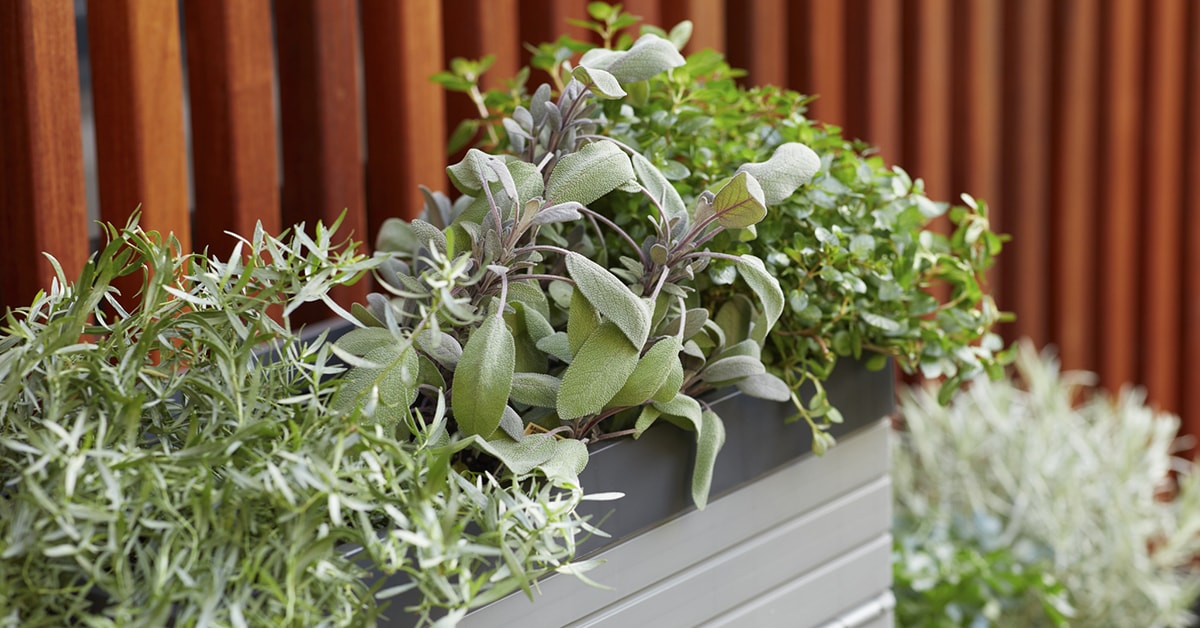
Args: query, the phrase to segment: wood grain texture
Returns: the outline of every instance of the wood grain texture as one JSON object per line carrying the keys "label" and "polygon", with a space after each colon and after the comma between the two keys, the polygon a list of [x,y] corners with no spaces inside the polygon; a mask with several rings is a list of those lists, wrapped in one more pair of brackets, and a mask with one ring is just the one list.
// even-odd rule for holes
{"label": "wood grain texture", "polygon": [[725,15],[725,0],[663,0],[661,6],[662,26],[668,30],[683,20],[690,20],[693,24],[693,34],[683,53],[688,54],[707,49],[727,51]]}
{"label": "wood grain texture", "polygon": [[867,34],[864,44],[866,51],[863,68],[859,69],[865,77],[865,99],[869,104],[866,108],[864,139],[879,147],[881,156],[890,163],[900,163],[905,153],[902,117],[903,108],[903,24],[900,0],[865,0],[865,8],[857,13],[864,21],[862,26]]}
{"label": "wood grain texture", "polygon": [[269,233],[279,233],[281,218],[276,145],[277,141],[274,105],[274,67],[271,40],[271,8],[269,0],[187,0],[184,6],[191,119],[196,209],[193,222],[193,237],[196,249],[208,248],[210,252],[227,256],[236,241],[224,232],[250,235],[260,221]]}
{"label": "wood grain texture", "polygon": [[819,97],[810,106],[809,116],[824,123],[844,126],[850,118],[847,97],[847,82],[849,75],[846,56],[846,5],[842,2],[827,2],[818,0],[790,4],[789,24],[791,36],[786,37],[789,82],[787,86],[807,94]]}
{"label": "wood grain texture", "polygon": [[0,308],[28,305],[38,290],[48,288],[54,273],[50,262],[41,253],[46,250],[58,259],[69,279],[77,275],[88,255],[78,72],[75,51],[75,28],[73,4],[70,0],[22,0],[0,3],[0,109],[0,266],[8,270],[0,274]]}
{"label": "wood grain texture", "polygon": [[[1200,180],[1200,155],[1194,150],[1188,150],[1184,156],[1185,170],[1184,246],[1182,263],[1183,285],[1183,334],[1181,348],[1188,360],[1200,355],[1200,245],[1200,187],[1194,183]],[[1200,435],[1200,370],[1190,365],[1182,371],[1182,396],[1181,409],[1185,433]],[[1200,103],[1200,37],[1192,36],[1187,40],[1186,89],[1188,103]],[[1200,146],[1200,116],[1193,107],[1187,114],[1182,129],[1187,147]],[[1188,29],[1191,34],[1200,33],[1200,5],[1189,3]]]}
{"label": "wood grain texture", "polygon": [[443,90],[430,82],[429,77],[442,69],[441,6],[437,3],[396,3],[389,0],[370,0],[362,3],[364,70],[368,147],[368,215],[372,242],[380,224],[388,217],[413,218],[424,206],[418,185],[425,185],[433,189],[445,189],[445,114]]}
{"label": "wood grain texture", "polygon": [[97,148],[97,162],[101,216],[106,221],[121,225],[136,208],[141,207],[140,225],[147,230],[174,233],[186,250],[191,246],[188,185],[183,106],[182,67],[177,4],[169,0],[90,0],[88,4],[88,24]]}
{"label": "wood grain texture", "polygon": [[1016,312],[1017,318],[1010,328],[1011,338],[1029,338],[1039,347],[1049,340],[1049,318],[1050,280],[1046,272],[1050,246],[1048,201],[1050,194],[1048,138],[1050,134],[1051,95],[1051,52],[1050,5],[1036,0],[1005,3],[1005,31],[1008,63],[1004,75],[1004,93],[1011,95],[1003,117],[1004,139],[1004,180],[1010,193],[1003,200],[1001,225],[1014,238],[1006,251],[1007,261],[1002,284],[1005,301],[1001,305]]}
{"label": "wood grain texture", "polygon": [[788,3],[784,0],[745,0],[739,3],[726,5],[725,17],[728,57],[732,66],[747,69],[747,75],[740,81],[747,85],[786,85],[788,81]]}
{"label": "wood grain texture", "polygon": [[1097,154],[1100,92],[1100,13],[1098,5],[1091,0],[1071,0],[1057,5],[1056,28],[1057,75],[1055,80],[1051,204],[1054,219],[1052,252],[1053,278],[1051,335],[1058,346],[1064,369],[1096,369],[1097,343],[1096,307],[1098,295],[1097,275],[1096,216],[1098,204],[1095,161],[1087,156]]}
{"label": "wood grain texture", "polygon": [[[988,203],[993,229],[1003,229],[1002,217],[997,216],[996,208],[1005,207],[1004,188],[1000,183],[1002,159],[1002,95],[1001,84],[1003,51],[1002,42],[1002,2],[998,0],[970,0],[955,4],[952,47],[960,53],[954,56],[953,72],[958,104],[951,110],[955,137],[951,169],[955,202],[963,192]],[[994,267],[987,275],[988,287],[1002,301],[1003,295],[997,293],[1000,285],[998,268]]]}
{"label": "wood grain texture", "polygon": [[[276,5],[276,13],[283,162],[282,222],[285,227],[304,222],[310,231],[318,220],[330,224],[345,212],[339,236],[370,243],[367,226],[362,158],[358,65],[357,4],[352,0],[296,0]],[[336,290],[335,299],[344,306],[365,298],[366,281]]]}
{"label": "wood grain texture", "polygon": [[[519,34],[518,0],[463,0],[452,2],[453,19],[442,19],[443,46],[443,68],[449,68],[452,58],[478,60],[488,56],[494,57],[493,65],[484,73],[481,81],[483,89],[504,88],[506,82],[516,75],[520,67],[522,49]],[[450,137],[463,120],[478,119],[482,115],[467,93],[445,91],[445,104],[446,138]],[[466,151],[465,147],[449,158],[449,164],[460,160]],[[530,90],[537,85],[529,85]]]}
{"label": "wood grain texture", "polygon": [[1199,103],[1186,101],[1186,71],[1187,7],[1184,0],[1161,0],[1147,5],[1148,31],[1146,68],[1144,76],[1146,98],[1143,174],[1145,210],[1142,214],[1144,239],[1140,322],[1141,380],[1146,387],[1149,401],[1162,409],[1178,412],[1180,408],[1180,373],[1183,363],[1179,349],[1182,330],[1181,268],[1183,241],[1181,237],[1184,206],[1183,160],[1186,151],[1180,127],[1186,106],[1195,111]]}
{"label": "wood grain texture", "polygon": [[1144,122],[1142,104],[1142,59],[1144,6],[1140,3],[1115,1],[1103,4],[1101,33],[1104,43],[1101,50],[1102,81],[1100,102],[1103,132],[1099,148],[1098,261],[1096,274],[1100,292],[1098,302],[1098,371],[1103,384],[1115,388],[1138,380],[1138,324],[1139,242],[1141,235],[1138,213],[1144,205],[1138,180],[1139,170],[1138,158]]}

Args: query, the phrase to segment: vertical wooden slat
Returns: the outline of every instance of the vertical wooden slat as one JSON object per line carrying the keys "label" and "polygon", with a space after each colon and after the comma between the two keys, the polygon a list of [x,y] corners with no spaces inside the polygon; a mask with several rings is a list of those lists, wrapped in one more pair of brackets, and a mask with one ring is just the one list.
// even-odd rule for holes
{"label": "vertical wooden slat", "polygon": [[1059,349],[1063,367],[1067,369],[1096,369],[1096,347],[1101,340],[1096,334],[1096,216],[1098,205],[1096,167],[1099,95],[1099,8],[1094,0],[1071,0],[1058,4],[1057,56],[1060,70],[1055,85],[1054,131],[1051,200],[1054,218],[1052,255],[1053,317],[1051,334]]}
{"label": "vertical wooden slat", "polygon": [[225,230],[249,236],[259,221],[270,234],[280,232],[280,204],[278,183],[273,85],[274,74],[271,41],[271,9],[269,0],[186,0],[185,15],[196,206],[193,223],[193,237],[196,248],[224,255],[232,249],[234,241]]}
{"label": "vertical wooden slat", "polygon": [[435,190],[443,188],[445,161],[445,119],[443,90],[429,82],[429,77],[441,69],[443,55],[441,4],[434,2],[392,2],[388,0],[362,1],[362,19],[368,149],[368,211],[372,240],[380,224],[388,217],[415,217],[421,210],[423,203],[418,185],[423,184]]}
{"label": "vertical wooden slat", "polygon": [[[586,0],[519,0],[520,28],[519,33],[523,42],[536,45],[557,40],[559,36],[565,34],[577,40],[599,42],[599,36],[582,27],[569,24],[566,20],[589,20]],[[522,63],[527,63],[531,55],[527,50],[522,55]]]}
{"label": "vertical wooden slat", "polygon": [[637,30],[640,25],[652,25],[661,27],[668,30],[675,24],[667,24],[663,23],[663,17],[661,5],[659,0],[626,0],[622,4],[625,12],[635,16],[641,17],[642,21],[638,24],[630,35],[636,38],[638,33]]}
{"label": "vertical wooden slat", "polygon": [[[1183,338],[1182,349],[1188,357],[1200,356],[1200,187],[1195,184],[1200,178],[1200,156],[1193,148],[1200,145],[1200,115],[1193,106],[1184,118],[1185,154],[1185,244],[1183,251],[1182,271],[1184,302]],[[1200,30],[1200,4],[1189,3],[1189,33],[1193,34],[1187,41],[1188,53],[1186,83],[1187,103],[1200,103],[1200,36],[1195,36]],[[1189,367],[1184,370],[1182,387],[1184,394],[1181,410],[1186,432],[1200,437],[1200,368]]]}
{"label": "vertical wooden slat", "polygon": [[[1002,8],[1001,0],[971,0],[955,4],[954,49],[960,52],[954,56],[954,83],[958,86],[959,104],[952,109],[956,140],[953,152],[952,179],[956,202],[961,191],[988,202],[994,228],[1002,229],[1002,222],[996,214],[996,208],[1005,206],[999,179],[1001,164],[1001,108]],[[992,293],[997,292],[999,269],[994,267],[987,277]]]}
{"label": "vertical wooden slat", "polygon": [[1005,93],[1012,96],[1005,115],[1004,178],[1009,194],[1005,195],[1001,223],[1013,239],[1006,252],[1009,263],[1003,281],[1004,305],[1014,310],[1017,317],[1010,329],[1010,339],[1029,338],[1039,347],[1048,342],[1049,316],[1049,283],[1045,274],[1049,253],[1049,231],[1048,208],[1049,190],[1047,141],[1050,136],[1050,40],[1051,6],[1038,0],[1005,3],[1005,31],[1008,63],[1005,69]]}
{"label": "vertical wooden slat", "polygon": [[707,49],[713,49],[723,53],[727,52],[725,13],[725,0],[663,0],[661,11],[663,27],[669,29],[685,19],[693,22],[693,34],[683,53],[688,54]]}
{"label": "vertical wooden slat", "polygon": [[141,226],[147,230],[173,231],[185,250],[191,246],[183,107],[182,70],[177,3],[167,0],[91,0],[88,5],[88,24],[97,147],[97,166],[102,219],[122,225],[130,213],[141,205]]}
{"label": "vertical wooden slat", "polygon": [[881,156],[890,163],[899,163],[904,152],[901,116],[902,108],[902,41],[903,25],[900,0],[866,0],[865,22],[863,26],[866,36],[863,43],[867,50],[864,69],[866,88],[867,111],[864,138],[879,147]]}
{"label": "vertical wooden slat", "polygon": [[1110,2],[1104,4],[1102,62],[1104,82],[1102,86],[1102,138],[1099,154],[1099,205],[1098,272],[1095,279],[1099,282],[1099,373],[1103,384],[1113,387],[1136,381],[1138,352],[1137,295],[1140,231],[1137,216],[1143,205],[1138,184],[1140,140],[1144,122],[1140,105],[1142,90],[1141,73],[1142,21],[1144,6],[1133,2]]}
{"label": "vertical wooden slat", "polygon": [[[845,32],[845,6],[843,2],[828,2],[820,0],[808,0],[807,2],[791,4],[790,29],[791,37],[784,37],[792,47],[786,58],[788,66],[789,86],[807,94],[819,96],[810,106],[810,116],[823,123],[844,126],[849,118],[847,110],[846,89],[847,70]],[[801,68],[806,66],[805,77],[806,81],[802,86],[799,81]]]}
{"label": "vertical wooden slat", "polygon": [[[1166,410],[1178,412],[1179,406],[1181,308],[1179,273],[1182,244],[1180,235],[1183,208],[1181,124],[1186,100],[1185,77],[1187,8],[1183,0],[1160,0],[1146,5],[1149,23],[1145,72],[1147,102],[1142,197],[1146,200],[1143,221],[1145,243],[1141,303],[1142,366],[1141,380],[1146,387],[1149,401]],[[1190,103],[1193,112],[1200,103]]]}
{"label": "vertical wooden slat", "polygon": [[61,263],[70,280],[84,264],[88,252],[80,114],[79,81],[76,58],[74,10],[71,0],[17,0],[0,4],[0,110],[0,265],[6,270],[0,274],[0,308],[27,305],[39,289],[47,288],[55,272],[41,251],[50,252]]}
{"label": "vertical wooden slat", "polygon": [[[518,0],[456,0],[450,5],[454,12],[454,19],[441,20],[444,46],[444,67],[448,68],[452,59],[458,57],[477,60],[489,55],[494,56],[494,61],[481,80],[483,89],[502,88],[507,80],[515,76],[520,67],[521,45],[519,38]],[[480,112],[467,93],[446,91],[446,137],[450,136],[463,120],[480,118]],[[450,158],[451,162],[461,159],[464,149]],[[529,84],[528,89],[533,90],[537,84]]]}
{"label": "vertical wooden slat", "polygon": [[[276,5],[276,13],[283,162],[282,221],[285,227],[304,221],[310,231],[318,220],[330,225],[345,210],[345,217],[338,235],[370,244],[366,218],[360,132],[356,3],[352,0],[295,0]],[[366,281],[338,289],[334,296],[342,305],[365,298]],[[308,316],[329,315],[315,312]]]}
{"label": "vertical wooden slat", "polygon": [[[927,197],[941,201],[949,200],[951,192],[951,51],[952,14],[949,0],[917,0],[906,6],[905,24],[906,34],[904,57],[905,68],[904,127],[905,156],[902,164],[913,177],[923,179]],[[929,287],[929,291],[942,302],[948,299],[949,289],[947,285],[937,284]],[[943,216],[934,220],[931,227],[940,233],[948,231],[948,220]]]}
{"label": "vertical wooden slat", "polygon": [[784,0],[746,0],[738,3],[731,3],[726,6],[726,14],[728,55],[732,66],[745,68],[748,74],[741,80],[748,85],[786,85],[788,80],[788,3]]}

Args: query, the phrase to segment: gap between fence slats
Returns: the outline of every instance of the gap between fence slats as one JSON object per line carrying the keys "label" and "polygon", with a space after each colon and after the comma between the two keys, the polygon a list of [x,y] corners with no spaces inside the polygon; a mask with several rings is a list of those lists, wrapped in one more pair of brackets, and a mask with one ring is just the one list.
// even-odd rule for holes
{"label": "gap between fence slats", "polygon": [[725,18],[725,0],[664,0],[662,7],[663,27],[669,29],[685,19],[693,22],[693,34],[684,50],[685,55],[707,49],[713,49],[724,53],[728,52],[726,34],[728,30]]}
{"label": "gap between fence slats", "polygon": [[420,213],[423,203],[418,186],[423,184],[435,190],[445,188],[445,99],[441,88],[430,83],[428,78],[442,69],[441,8],[437,2],[413,2],[397,3],[390,0],[369,0],[362,2],[364,71],[367,123],[369,221],[372,241],[383,221],[391,217],[411,218]]}
{"label": "gap between fence slats", "polygon": [[96,134],[100,206],[102,219],[122,226],[136,207],[141,206],[141,226],[148,231],[173,232],[186,250],[191,246],[183,108],[182,67],[177,6],[174,1],[142,2],[134,0],[91,0],[88,4],[88,24]]}
{"label": "gap between fence slats", "polygon": [[280,206],[276,148],[277,141],[273,94],[274,69],[271,42],[271,8],[269,0],[188,0],[184,3],[193,154],[193,177],[195,189],[193,236],[195,247],[226,256],[236,242],[225,231],[251,235],[260,220],[269,234],[280,230]]}
{"label": "gap between fence slats", "polygon": [[[276,11],[283,163],[282,222],[288,226],[304,221],[310,233],[318,220],[330,225],[345,210],[345,217],[338,233],[341,239],[352,237],[360,243],[368,239],[364,196],[358,75],[358,33],[354,0],[295,0],[276,4]],[[366,282],[337,288],[332,295],[342,304],[365,299]],[[305,319],[329,314],[322,310],[305,314]]]}
{"label": "gap between fence slats", "polygon": [[1093,0],[1071,0],[1056,4],[1055,49],[1056,64],[1051,169],[1051,205],[1054,222],[1052,230],[1052,320],[1050,333],[1058,347],[1063,367],[1069,369],[1095,368],[1097,352],[1096,307],[1098,297],[1096,240],[1097,180],[1099,79],[1100,9]]}
{"label": "gap between fence slats", "polygon": [[85,262],[88,253],[80,113],[79,80],[75,50],[75,22],[71,0],[18,0],[0,4],[0,93],[0,265],[6,270],[0,274],[0,307],[26,306],[39,289],[48,288],[55,271],[42,253],[47,250],[57,258],[69,278],[76,275]]}
{"label": "gap between fence slats", "polygon": [[1139,240],[1141,236],[1137,216],[1143,205],[1138,184],[1138,158],[1143,121],[1141,72],[1143,4],[1114,1],[1103,3],[1102,32],[1106,45],[1102,47],[1103,82],[1101,86],[1102,138],[1099,153],[1099,207],[1098,271],[1095,275],[1100,293],[1098,308],[1099,335],[1097,367],[1103,384],[1115,387],[1139,380],[1137,289],[1139,277]]}
{"label": "gap between fence slats", "polygon": [[788,3],[784,0],[744,0],[740,2],[727,4],[725,8],[725,21],[728,29],[726,34],[729,58],[732,66],[747,69],[747,74],[742,81],[748,85],[788,85]]}
{"label": "gap between fence slats", "polygon": [[1147,107],[1142,169],[1144,207],[1143,226],[1145,242],[1140,301],[1143,341],[1140,345],[1143,381],[1151,398],[1160,406],[1179,408],[1179,374],[1181,366],[1179,348],[1182,303],[1178,283],[1182,244],[1180,234],[1182,223],[1182,147],[1179,124],[1184,117],[1185,97],[1185,62],[1187,10],[1183,0],[1159,0],[1148,4],[1147,53],[1144,74]]}

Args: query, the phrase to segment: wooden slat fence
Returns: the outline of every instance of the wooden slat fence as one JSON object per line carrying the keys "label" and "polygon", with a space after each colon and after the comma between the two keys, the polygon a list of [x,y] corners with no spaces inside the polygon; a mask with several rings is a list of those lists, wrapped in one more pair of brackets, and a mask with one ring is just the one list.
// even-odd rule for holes
{"label": "wooden slat fence", "polygon": [[[925,180],[931,196],[951,200],[964,191],[990,201],[996,227],[1014,236],[990,282],[1002,305],[1019,316],[1005,334],[1057,345],[1066,367],[1095,369],[1107,385],[1143,383],[1156,405],[1183,414],[1191,432],[1200,434],[1200,369],[1190,368],[1189,355],[1200,355],[1200,111],[1200,3],[1178,0],[629,0],[626,8],[666,27],[686,18],[697,23],[692,46],[723,49],[752,83],[774,82],[820,96],[810,114],[880,146],[883,156]],[[174,231],[191,246],[226,250],[225,230],[246,231],[259,219],[270,228],[348,213],[349,226],[367,240],[385,217],[411,215],[420,205],[417,183],[442,187],[446,132],[473,108],[460,94],[443,94],[426,80],[453,56],[498,56],[489,84],[511,75],[527,58],[521,43],[546,41],[563,32],[586,36],[563,20],[585,16],[586,0],[135,0],[91,0],[86,4],[100,212],[105,220],[120,222],[140,204],[147,227]],[[7,307],[22,304],[50,278],[50,265],[36,253],[50,250],[72,274],[85,259],[87,232],[74,3],[70,0],[0,0],[0,298]]]}

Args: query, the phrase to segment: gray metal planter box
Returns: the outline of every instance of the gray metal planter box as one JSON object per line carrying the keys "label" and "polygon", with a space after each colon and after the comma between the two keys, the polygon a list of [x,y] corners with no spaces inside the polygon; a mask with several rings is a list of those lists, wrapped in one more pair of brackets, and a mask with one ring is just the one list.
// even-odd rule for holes
{"label": "gray metal planter box", "polygon": [[[716,462],[710,505],[702,512],[691,507],[689,485],[693,435],[667,426],[649,431],[638,441],[619,441],[594,452],[580,480],[587,492],[622,491],[627,497],[615,502],[585,502],[611,539],[595,538],[582,545],[580,554],[607,560],[588,575],[613,590],[596,589],[563,574],[545,577],[533,602],[519,592],[468,614],[461,626],[693,626],[702,624],[740,626],[891,626],[891,494],[887,416],[893,409],[893,370],[871,372],[855,361],[842,360],[827,385],[831,401],[842,410],[847,422],[835,428],[840,443],[821,458],[810,454],[811,436],[806,423],[784,424],[791,407],[739,396],[713,407],[727,423],[727,441]],[[396,599],[385,625],[411,625],[412,619],[400,611],[404,601]]]}

